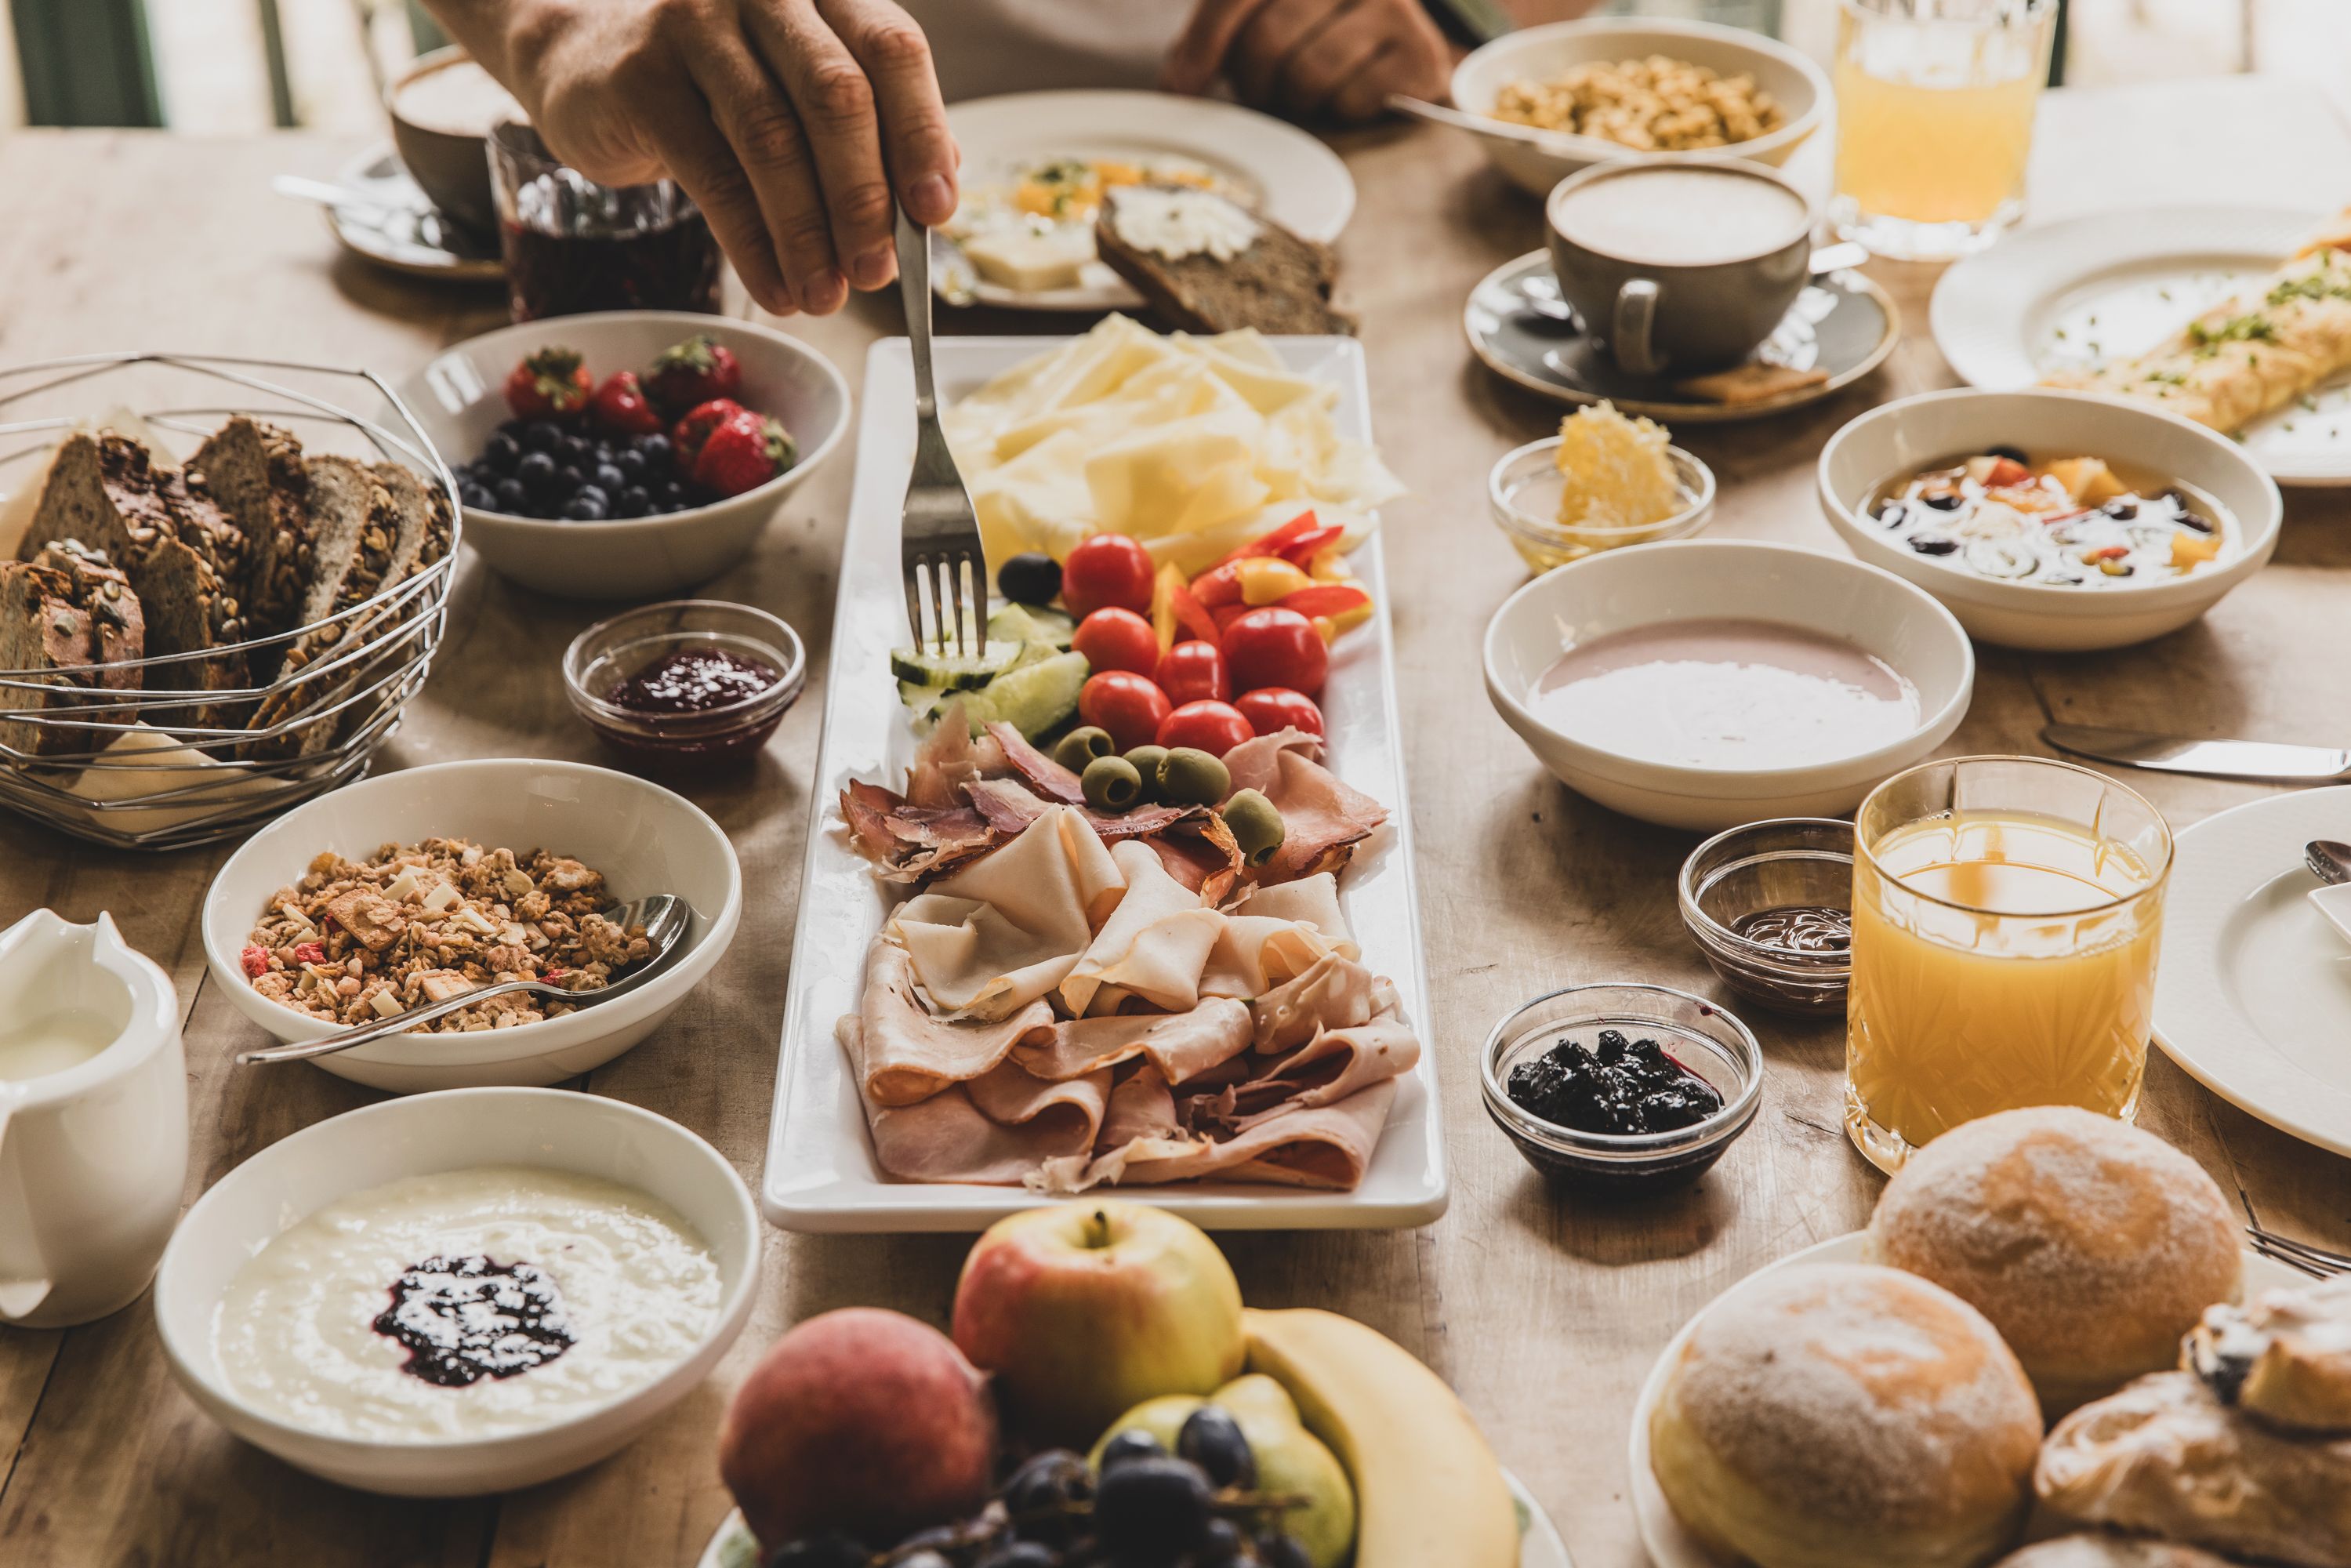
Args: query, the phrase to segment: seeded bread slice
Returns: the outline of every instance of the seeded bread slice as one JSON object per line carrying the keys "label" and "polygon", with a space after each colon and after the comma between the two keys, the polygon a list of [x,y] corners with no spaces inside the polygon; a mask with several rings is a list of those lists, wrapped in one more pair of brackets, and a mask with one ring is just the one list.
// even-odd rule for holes
{"label": "seeded bread slice", "polygon": [[309,510],[309,478],[298,440],[288,431],[239,413],[211,436],[187,462],[192,486],[201,484],[241,528],[245,543],[243,572],[229,584],[245,607],[246,622],[259,637],[293,630],[312,577],[313,525]]}
{"label": "seeded bread slice", "polygon": [[[49,688],[40,691],[0,686],[0,714],[31,711],[62,716],[89,705],[76,693],[136,690],[137,671],[89,667],[140,658],[143,649],[143,622],[140,602],[124,578],[100,553],[68,539],[44,548],[31,562],[0,561],[0,669],[53,671]],[[0,718],[0,744],[31,756],[56,756],[102,750],[103,739],[89,732]],[[86,716],[91,724],[123,725],[131,716],[93,712]]]}
{"label": "seeded bread slice", "polygon": [[1336,259],[1328,247],[1302,238],[1259,216],[1258,236],[1248,249],[1224,262],[1204,252],[1175,260],[1126,243],[1118,233],[1117,213],[1121,189],[1109,191],[1094,235],[1099,257],[1136,289],[1157,314],[1180,329],[1210,334],[1252,327],[1270,334],[1354,334],[1355,321],[1331,308],[1330,298],[1337,272]]}

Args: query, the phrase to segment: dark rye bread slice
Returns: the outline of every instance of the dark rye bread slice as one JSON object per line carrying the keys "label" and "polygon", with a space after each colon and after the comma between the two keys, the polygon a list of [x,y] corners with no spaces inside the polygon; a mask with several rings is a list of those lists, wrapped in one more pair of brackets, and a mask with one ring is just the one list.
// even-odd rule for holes
{"label": "dark rye bread slice", "polygon": [[[140,658],[144,646],[141,609],[122,572],[110,565],[103,555],[73,540],[62,540],[46,547],[30,562],[0,561],[0,669],[51,672],[49,689],[37,692],[18,687],[0,687],[0,714],[29,711],[64,716],[88,705],[75,694],[137,690],[137,671],[89,667]],[[31,756],[58,756],[102,749],[101,739],[87,731],[0,719],[0,744]],[[129,722],[131,715],[91,712],[88,722],[120,726]]]}
{"label": "dark rye bread slice", "polygon": [[242,603],[252,636],[272,636],[295,629],[312,576],[313,526],[308,505],[309,479],[299,441],[285,429],[238,413],[204,443],[187,463],[192,486],[200,484],[236,523],[245,540],[244,570],[229,583]]}
{"label": "dark rye bread slice", "polygon": [[[1136,289],[1157,314],[1177,329],[1211,334],[1252,327],[1267,334],[1354,335],[1355,321],[1332,308],[1329,301],[1337,273],[1336,259],[1328,247],[1302,238],[1264,218],[1252,216],[1259,232],[1249,247],[1225,262],[1203,252],[1176,260],[1127,244],[1116,231],[1120,189],[1109,191],[1094,235],[1099,257]],[[1191,193],[1203,200],[1224,200],[1205,193]]]}

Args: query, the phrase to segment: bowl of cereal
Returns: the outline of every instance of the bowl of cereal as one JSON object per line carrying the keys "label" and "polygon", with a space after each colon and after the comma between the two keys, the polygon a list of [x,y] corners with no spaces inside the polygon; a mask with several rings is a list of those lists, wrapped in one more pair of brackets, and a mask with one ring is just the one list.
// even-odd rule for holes
{"label": "bowl of cereal", "polygon": [[[438,764],[378,776],[304,804],[253,837],[222,867],[206,895],[201,921],[210,975],[239,1010],[282,1042],[307,1042],[509,976],[550,981],[581,996],[580,1004],[504,995],[392,1038],[311,1059],[330,1072],[397,1093],[478,1085],[550,1085],[603,1064],[645,1038],[721,959],[740,924],[741,869],[725,832],[706,814],[674,792],[623,773],[572,762],[509,758]],[[689,927],[658,973],[601,1006],[590,996],[641,958],[642,937],[601,918],[612,904],[658,893],[676,894],[691,910]]]}
{"label": "bowl of cereal", "polygon": [[1455,107],[1489,123],[1479,134],[1494,163],[1517,183],[1539,196],[1584,167],[1630,157],[1735,157],[1778,167],[1822,124],[1833,94],[1824,72],[1804,54],[1763,35],[1714,24],[1632,16],[1565,22],[1513,31],[1468,54],[1452,73],[1451,94]]}

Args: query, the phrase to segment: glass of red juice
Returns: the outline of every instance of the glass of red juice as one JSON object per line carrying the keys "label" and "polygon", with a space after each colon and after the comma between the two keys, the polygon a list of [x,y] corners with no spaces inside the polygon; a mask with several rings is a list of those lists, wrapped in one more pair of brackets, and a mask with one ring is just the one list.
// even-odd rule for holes
{"label": "glass of red juice", "polygon": [[719,251],[707,222],[694,202],[672,181],[619,188],[600,185],[554,159],[531,126],[512,120],[496,126],[486,139],[513,321],[601,311],[646,309],[716,313],[720,310]]}

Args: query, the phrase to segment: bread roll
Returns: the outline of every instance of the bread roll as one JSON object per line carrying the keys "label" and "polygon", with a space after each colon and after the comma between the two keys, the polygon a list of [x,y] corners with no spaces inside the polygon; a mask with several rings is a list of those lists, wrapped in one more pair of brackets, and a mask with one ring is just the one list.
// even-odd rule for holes
{"label": "bread roll", "polygon": [[2100,1533],[2070,1535],[2030,1545],[2001,1560],[1995,1568],[2231,1568],[2227,1560],[2197,1548],[2157,1541]]}
{"label": "bread roll", "polygon": [[1761,1276],[1704,1315],[1672,1367],[1649,1422],[1653,1470],[1667,1498],[1687,1529],[1720,1552],[1767,1568],[1973,1568],[2011,1544],[2031,1501],[2029,1482],[2042,1430],[2032,1390],[2012,1355],[1983,1316],[1947,1291],[1907,1273],[1864,1264],[1796,1266]]}
{"label": "bread roll", "polygon": [[2351,1275],[2305,1289],[2269,1291],[2245,1309],[2224,1303],[2212,1306],[2182,1345],[2179,1366],[2200,1376],[2222,1403],[2238,1405],[2285,1432],[2351,1432]]}
{"label": "bread roll", "polygon": [[2153,1135],[2110,1118],[2071,1107],[2037,1107],[1998,1113],[1952,1129],[1911,1156],[1883,1193],[1869,1228],[1869,1259],[1928,1278],[1970,1303],[1992,1322],[2032,1378],[2048,1421],[2144,1374],[2176,1366],[2181,1341],[2210,1303],[2240,1299],[2242,1266],[2234,1216],[2218,1186],[2192,1160]]}

